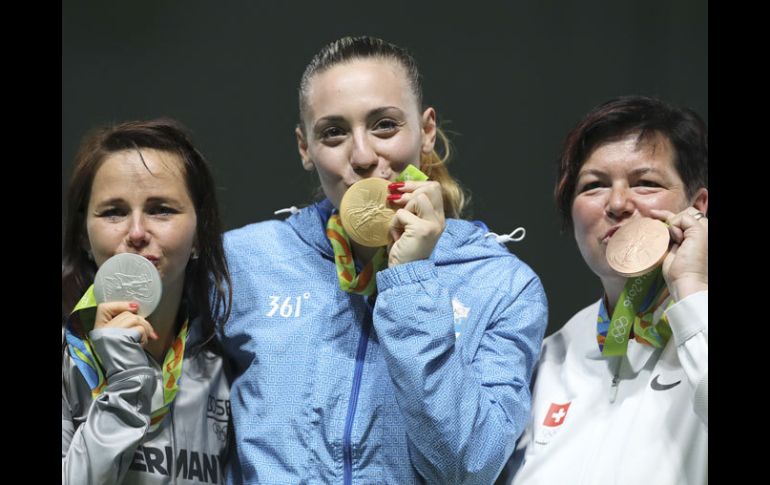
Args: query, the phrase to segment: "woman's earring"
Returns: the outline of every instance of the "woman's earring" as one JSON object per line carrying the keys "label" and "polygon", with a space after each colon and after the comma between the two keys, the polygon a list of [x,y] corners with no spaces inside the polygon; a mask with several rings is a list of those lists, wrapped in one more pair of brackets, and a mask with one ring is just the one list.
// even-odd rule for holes
{"label": "woman's earring", "polygon": [[199,257],[197,250],[193,250],[193,251],[191,255],[191,260],[197,260]]}

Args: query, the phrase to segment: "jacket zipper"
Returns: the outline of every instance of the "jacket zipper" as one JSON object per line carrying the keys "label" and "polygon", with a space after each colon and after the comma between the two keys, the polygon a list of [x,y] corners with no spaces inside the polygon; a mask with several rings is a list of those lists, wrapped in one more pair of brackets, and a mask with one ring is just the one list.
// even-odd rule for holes
{"label": "jacket zipper", "polygon": [[363,370],[365,356],[367,348],[371,324],[371,318],[366,318],[359,341],[356,355],[354,375],[344,431],[343,439],[344,485],[352,485],[352,460],[351,437],[352,428],[356,410]]}

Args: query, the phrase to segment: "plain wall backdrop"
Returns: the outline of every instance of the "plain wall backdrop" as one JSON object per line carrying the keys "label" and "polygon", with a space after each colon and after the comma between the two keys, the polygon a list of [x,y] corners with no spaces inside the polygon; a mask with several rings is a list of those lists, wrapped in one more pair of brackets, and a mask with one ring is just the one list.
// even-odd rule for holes
{"label": "plain wall backdrop", "polygon": [[424,103],[436,108],[440,124],[449,134],[456,151],[449,169],[472,195],[471,218],[483,220],[495,233],[507,233],[520,226],[526,227],[527,238],[507,247],[536,271],[545,286],[550,306],[548,335],[560,327],[570,316],[602,295],[599,281],[586,267],[569,232],[562,234],[553,198],[556,159],[564,136],[591,107],[624,93],[655,95],[697,111],[708,123],[708,4],[702,0],[566,1],[479,1],[451,7],[444,2],[254,2],[142,1],[126,2],[64,2],[62,6],[62,202],[79,140],[86,131],[103,123],[168,116],[179,119],[191,129],[197,146],[212,164],[227,229],[270,218],[277,209],[311,203],[317,177],[301,169],[294,133],[297,117],[297,84],[308,61],[323,45],[345,35],[375,35],[406,48],[416,57],[424,78]]}

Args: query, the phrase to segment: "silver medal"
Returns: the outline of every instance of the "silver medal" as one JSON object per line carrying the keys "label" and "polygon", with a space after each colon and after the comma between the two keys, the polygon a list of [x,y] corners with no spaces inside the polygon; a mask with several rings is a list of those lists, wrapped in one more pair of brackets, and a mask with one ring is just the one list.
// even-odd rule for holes
{"label": "silver medal", "polygon": [[131,253],[120,253],[110,258],[102,264],[95,277],[94,284],[94,293],[97,303],[117,301],[134,301],[139,303],[138,315],[146,317],[154,311],[160,301],[162,290],[160,275],[152,262],[141,256]]}

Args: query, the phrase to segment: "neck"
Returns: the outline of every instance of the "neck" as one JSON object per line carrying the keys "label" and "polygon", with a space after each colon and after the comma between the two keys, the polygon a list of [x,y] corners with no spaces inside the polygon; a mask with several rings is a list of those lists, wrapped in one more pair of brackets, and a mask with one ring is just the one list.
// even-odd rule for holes
{"label": "neck", "polygon": [[372,259],[379,249],[378,247],[370,247],[362,246],[355,242],[350,239],[351,246],[351,250],[353,254],[354,259],[360,262],[363,267]]}
{"label": "neck", "polygon": [[159,337],[157,340],[149,340],[145,348],[148,353],[160,364],[162,365],[166,353],[176,337],[178,329],[176,325],[181,299],[183,289],[182,285],[176,285],[171,287],[163,289],[163,295],[157,308],[147,319]]}
{"label": "neck", "polygon": [[602,282],[605,294],[608,313],[611,317],[618,299],[624,288],[626,282],[626,278],[620,277],[612,277],[608,278],[603,278]]}

